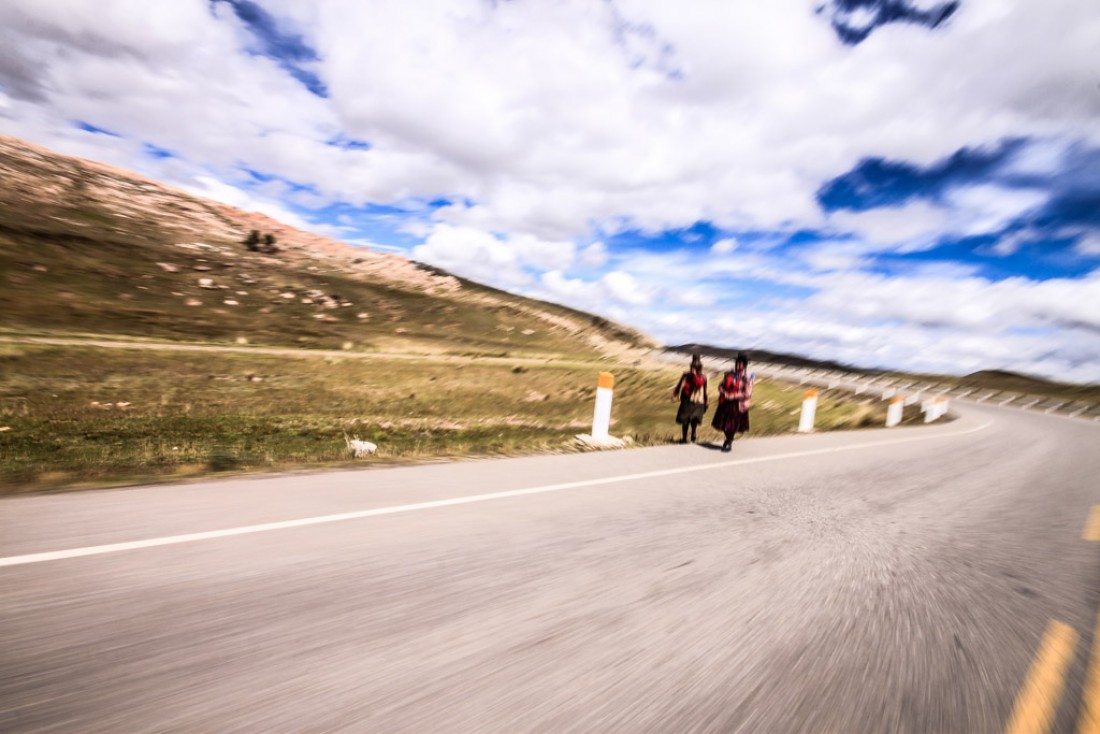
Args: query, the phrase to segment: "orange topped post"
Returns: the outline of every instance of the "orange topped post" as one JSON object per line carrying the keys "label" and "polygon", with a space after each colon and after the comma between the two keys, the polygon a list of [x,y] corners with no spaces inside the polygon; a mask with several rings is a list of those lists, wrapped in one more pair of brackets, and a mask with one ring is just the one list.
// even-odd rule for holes
{"label": "orange topped post", "polygon": [[798,432],[803,433],[812,432],[815,417],[817,401],[817,392],[814,388],[805,392],[799,423]]}
{"label": "orange topped post", "polygon": [[606,440],[609,436],[609,428],[613,394],[614,378],[612,374],[608,372],[599,373],[593,422],[592,437],[598,440]]}

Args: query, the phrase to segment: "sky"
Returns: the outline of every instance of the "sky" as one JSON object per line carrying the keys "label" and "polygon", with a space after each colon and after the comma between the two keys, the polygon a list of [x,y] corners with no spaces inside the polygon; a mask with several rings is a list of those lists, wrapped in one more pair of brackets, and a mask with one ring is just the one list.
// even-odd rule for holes
{"label": "sky", "polygon": [[1100,15],[1093,0],[490,0],[5,0],[0,5],[0,131],[73,155],[104,161],[352,244],[394,252],[506,290],[594,312],[640,329],[665,344],[697,343],[785,352],[865,366],[954,374],[999,368],[1076,382],[1100,382]]}

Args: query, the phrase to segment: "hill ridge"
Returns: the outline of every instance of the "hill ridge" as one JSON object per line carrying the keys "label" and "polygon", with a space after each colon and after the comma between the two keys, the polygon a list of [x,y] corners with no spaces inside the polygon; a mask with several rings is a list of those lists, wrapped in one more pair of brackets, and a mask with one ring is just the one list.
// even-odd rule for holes
{"label": "hill ridge", "polygon": [[[167,336],[176,339],[243,339],[271,345],[412,351],[603,357],[621,355],[652,347],[654,342],[637,330],[577,310],[500,291],[397,254],[350,245],[326,236],[301,230],[261,213],[246,211],[108,164],[64,155],[10,136],[0,136],[0,173],[9,185],[0,192],[0,269],[8,274],[0,299],[4,329],[51,333],[81,331],[103,334]],[[245,246],[246,235],[253,230],[274,237],[276,251],[264,252]]]}

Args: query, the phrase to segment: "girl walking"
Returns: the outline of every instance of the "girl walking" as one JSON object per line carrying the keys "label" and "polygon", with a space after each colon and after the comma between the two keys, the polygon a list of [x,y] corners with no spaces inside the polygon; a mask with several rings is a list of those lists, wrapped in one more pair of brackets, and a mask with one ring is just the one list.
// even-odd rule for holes
{"label": "girl walking", "polygon": [[724,375],[719,386],[719,404],[712,421],[713,428],[724,433],[725,439],[722,448],[723,453],[730,451],[736,433],[743,433],[749,430],[749,412],[753,387],[754,375],[747,371],[748,359],[744,354],[738,354],[735,361],[735,368]]}
{"label": "girl walking", "polygon": [[673,399],[679,399],[680,404],[676,417],[676,422],[681,425],[682,434],[680,443],[687,444],[689,428],[691,436],[691,441],[695,443],[697,436],[697,429],[702,420],[709,403],[707,393],[707,379],[704,373],[700,357],[696,354],[692,359],[689,371],[684,373],[681,377],[673,391]]}

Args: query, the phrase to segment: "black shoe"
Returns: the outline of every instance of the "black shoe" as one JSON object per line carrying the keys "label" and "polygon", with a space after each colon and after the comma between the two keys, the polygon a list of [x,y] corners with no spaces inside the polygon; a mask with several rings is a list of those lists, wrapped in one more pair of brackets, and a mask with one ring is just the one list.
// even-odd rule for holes
{"label": "black shoe", "polygon": [[687,439],[685,438],[681,438],[677,443],[682,445],[687,443]]}
{"label": "black shoe", "polygon": [[691,443],[696,443],[697,439],[696,436],[692,436],[691,439]]}
{"label": "black shoe", "polygon": [[727,443],[723,443],[722,448],[721,447],[722,452],[730,452],[732,448],[732,446],[730,442],[725,442]]}

